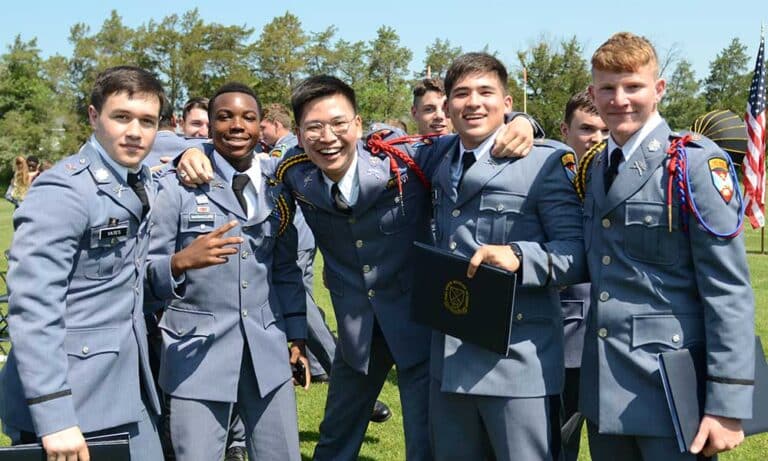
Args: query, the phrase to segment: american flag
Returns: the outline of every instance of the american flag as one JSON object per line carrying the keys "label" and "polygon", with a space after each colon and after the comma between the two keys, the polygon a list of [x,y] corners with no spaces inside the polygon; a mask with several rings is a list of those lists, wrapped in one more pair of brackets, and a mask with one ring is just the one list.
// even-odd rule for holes
{"label": "american flag", "polygon": [[746,214],[749,218],[753,228],[763,227],[765,223],[764,213],[765,209],[765,160],[766,138],[766,93],[765,86],[766,80],[764,35],[761,29],[761,39],[747,105],[745,119],[748,142],[747,152],[743,164],[743,177],[746,199]]}

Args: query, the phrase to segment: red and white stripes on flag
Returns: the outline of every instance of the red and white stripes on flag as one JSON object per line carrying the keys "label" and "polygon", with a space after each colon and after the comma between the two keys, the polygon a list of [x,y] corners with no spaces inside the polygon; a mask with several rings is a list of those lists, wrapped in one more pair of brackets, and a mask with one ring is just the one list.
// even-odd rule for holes
{"label": "red and white stripes on flag", "polygon": [[745,191],[746,207],[745,212],[749,219],[753,228],[763,227],[765,223],[765,160],[766,138],[766,93],[765,48],[763,31],[761,29],[761,39],[757,57],[746,110],[745,120],[748,142],[747,150],[743,163],[743,179]]}

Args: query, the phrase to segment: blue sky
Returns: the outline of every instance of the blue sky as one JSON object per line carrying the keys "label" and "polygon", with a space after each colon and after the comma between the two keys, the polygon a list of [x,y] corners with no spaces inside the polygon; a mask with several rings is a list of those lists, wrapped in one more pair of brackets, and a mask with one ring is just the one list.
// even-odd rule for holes
{"label": "blue sky", "polygon": [[[227,24],[247,25],[255,29],[255,39],[266,23],[288,11],[299,17],[306,31],[320,31],[331,25],[338,26],[337,36],[349,41],[374,39],[378,26],[387,25],[398,31],[402,44],[413,50],[412,71],[423,67],[424,49],[437,38],[446,39],[468,51],[478,50],[487,44],[511,67],[517,67],[516,51],[524,49],[542,37],[554,42],[576,35],[585,49],[585,57],[589,57],[596,47],[616,31],[627,30],[647,36],[655,43],[660,54],[674,46],[692,63],[699,79],[708,74],[708,64],[735,36],[748,46],[749,68],[753,68],[759,38],[761,21],[768,22],[768,7],[765,0],[733,1],[660,0],[599,2],[577,1],[457,1],[427,2],[392,0],[378,2],[354,1],[287,1],[241,0],[185,2],[92,0],[67,2],[15,0],[4,5],[0,23],[0,43],[3,53],[18,33],[25,41],[35,37],[44,56],[58,53],[69,56],[73,47],[67,41],[70,27],[79,21],[88,24],[93,32],[98,31],[112,9],[116,9],[127,26],[135,27],[152,19],[157,21],[170,14],[180,14],[196,6],[206,21]],[[675,9],[663,14],[671,4]]]}

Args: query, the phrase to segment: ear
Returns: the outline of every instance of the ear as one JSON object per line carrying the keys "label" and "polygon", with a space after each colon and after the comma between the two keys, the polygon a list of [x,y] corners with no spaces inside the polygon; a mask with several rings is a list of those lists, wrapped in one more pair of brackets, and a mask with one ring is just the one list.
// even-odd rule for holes
{"label": "ear", "polygon": [[661,100],[665,93],[666,87],[666,80],[662,78],[659,78],[656,82],[654,87],[655,89],[656,98],[655,102],[658,104]]}
{"label": "ear", "polygon": [[416,115],[416,105],[412,106],[410,112],[413,118],[415,119]]}
{"label": "ear", "polygon": [[567,139],[569,128],[568,124],[565,123],[565,121],[561,121],[560,126],[560,133],[563,140]]}
{"label": "ear", "polygon": [[88,108],[88,116],[91,127],[95,129],[99,115],[99,113],[93,105],[89,105]]}
{"label": "ear", "polygon": [[594,85],[590,84],[587,89],[588,91],[589,96],[593,104],[594,104],[595,100],[595,92]]}
{"label": "ear", "polygon": [[301,136],[299,127],[295,125],[294,129],[294,133],[296,136],[297,140],[297,144],[299,148],[304,149]]}
{"label": "ear", "polygon": [[504,103],[506,110],[507,114],[513,110],[513,99],[511,95],[507,94],[504,98]]}

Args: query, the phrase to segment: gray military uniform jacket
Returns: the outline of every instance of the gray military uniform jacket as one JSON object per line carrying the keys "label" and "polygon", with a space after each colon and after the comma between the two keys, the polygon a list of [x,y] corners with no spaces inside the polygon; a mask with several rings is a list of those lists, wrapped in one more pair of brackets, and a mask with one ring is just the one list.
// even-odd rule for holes
{"label": "gray military uniform jacket", "polygon": [[[588,171],[584,207],[584,231],[592,289],[592,306],[588,317],[581,376],[580,408],[587,418],[598,424],[601,433],[673,437],[674,432],[658,370],[658,354],[699,342],[706,344],[707,358],[706,413],[736,418],[751,418],[754,364],[754,304],[742,234],[730,239],[713,237],[689,214],[688,232],[684,231],[680,220],[678,192],[674,194],[670,224],[667,206],[667,148],[676,136],[663,121],[641,143],[606,195],[603,176],[608,154],[605,150],[597,154]],[[711,140],[700,138],[687,145],[688,173],[692,193],[705,220],[719,232],[734,230],[737,221],[738,203],[734,197],[728,203],[717,190],[714,166],[726,156]]]}
{"label": "gray military uniform jacket", "polygon": [[[8,281],[10,291],[9,322],[14,347],[0,377],[0,413],[4,424],[42,436],[76,425],[85,433],[139,421],[143,391],[150,409],[159,414],[159,403],[148,362],[146,328],[143,312],[144,278],[152,212],[142,221],[142,205],[137,196],[103,159],[93,146],[87,142],[78,154],[64,159],[36,180],[24,202],[14,215],[15,234],[10,254]],[[157,280],[168,279],[153,289],[159,292],[163,286],[170,286],[169,262],[166,258],[164,270],[158,270]],[[147,167],[142,170],[150,203],[155,195]]]}
{"label": "gray military uniform jacket", "polygon": [[[375,315],[397,367],[407,368],[428,359],[430,329],[411,320],[411,292],[413,288],[412,241],[428,241],[428,223],[429,217],[428,192],[413,172],[398,160],[403,186],[403,199],[399,197],[395,172],[390,170],[390,162],[386,156],[373,155],[360,140],[357,145],[360,193],[350,216],[336,210],[321,172],[300,149],[292,149],[278,168],[278,175],[294,195],[324,257],[324,280],[330,292],[339,328],[339,350],[347,364],[364,374],[367,370]],[[437,157],[427,157],[407,146],[402,146],[426,172],[434,170]]]}
{"label": "gray military uniform jacket", "polygon": [[434,238],[437,245],[469,258],[483,244],[518,244],[523,254],[522,276],[516,298],[508,358],[436,331],[432,338],[431,375],[441,382],[441,391],[481,395],[512,397],[537,397],[560,393],[563,385],[563,328],[558,286],[582,282],[587,274],[582,236],[582,207],[560,159],[571,150],[559,142],[536,140],[532,152],[523,159],[496,159],[489,155],[484,156],[466,173],[459,193],[451,183],[451,161],[458,161],[459,137],[452,135],[439,138],[432,147],[438,152],[446,152],[433,179]]}
{"label": "gray military uniform jacket", "polygon": [[270,176],[272,161],[261,161],[262,175],[254,216],[248,220],[237,200],[229,180],[224,177],[212,153],[212,144],[204,144],[205,151],[213,161],[214,179],[208,184],[190,188],[180,183],[173,169],[158,181],[158,194],[150,252],[149,278],[161,277],[162,266],[153,263],[187,246],[196,238],[232,220],[240,223],[225,236],[239,235],[244,239],[238,253],[223,264],[187,271],[181,292],[166,307],[159,325],[163,338],[159,383],[163,390],[174,397],[229,402],[236,402],[243,353],[249,352],[262,398],[291,378],[287,340],[306,338],[306,300],[301,273],[296,264],[296,230],[291,224],[293,201]]}

